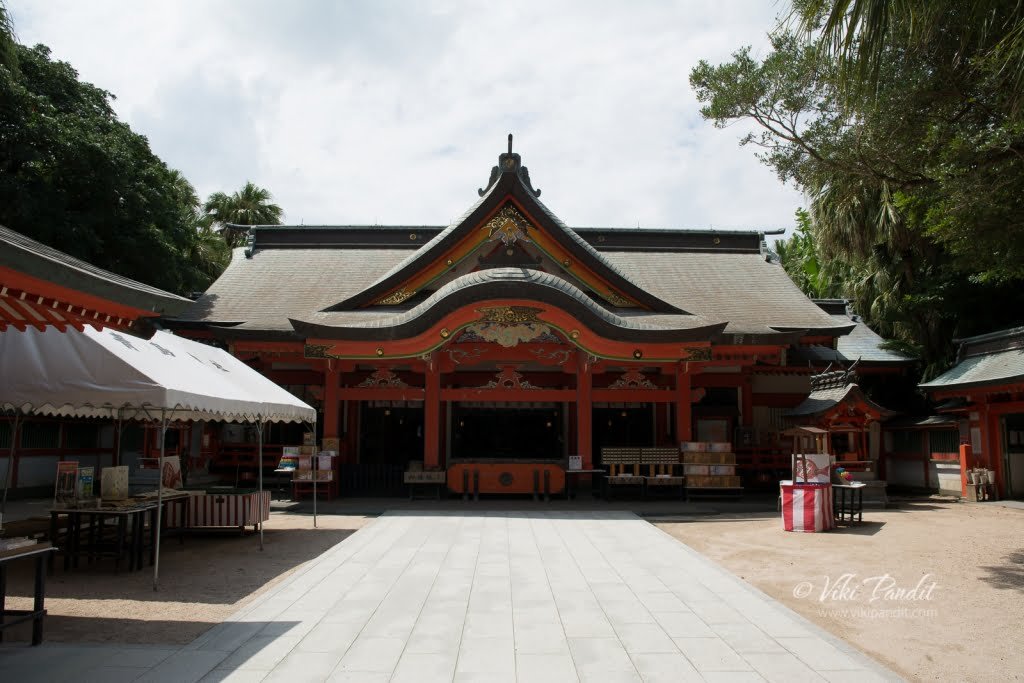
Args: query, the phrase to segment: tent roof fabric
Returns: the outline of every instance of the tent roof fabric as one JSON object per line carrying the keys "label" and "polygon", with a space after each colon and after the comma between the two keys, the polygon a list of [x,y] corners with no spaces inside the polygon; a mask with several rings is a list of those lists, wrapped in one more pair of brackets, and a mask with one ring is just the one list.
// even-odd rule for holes
{"label": "tent roof fabric", "polygon": [[238,422],[315,422],[315,410],[225,351],[159,331],[149,340],[108,329],[98,331],[88,327],[83,331],[38,330],[30,328],[22,332],[9,330],[0,335],[0,375],[5,379],[0,389],[0,405],[6,410],[19,410],[29,413],[70,417],[131,418],[156,418],[165,410],[169,418],[180,420],[220,420]]}

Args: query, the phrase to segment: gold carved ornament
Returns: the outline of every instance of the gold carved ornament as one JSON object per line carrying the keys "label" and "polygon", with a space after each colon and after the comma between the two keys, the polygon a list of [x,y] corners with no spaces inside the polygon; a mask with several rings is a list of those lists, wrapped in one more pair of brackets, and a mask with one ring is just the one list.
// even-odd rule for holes
{"label": "gold carved ornament", "polygon": [[616,291],[610,290],[602,295],[603,297],[614,306],[622,308],[623,307],[634,307],[635,305],[632,301],[620,295]]}
{"label": "gold carved ornament", "polygon": [[544,309],[522,306],[504,306],[502,307],[492,307],[477,309],[477,312],[482,314],[481,321],[505,325],[514,325],[527,323],[538,322],[538,315]]}
{"label": "gold carved ornament", "polygon": [[402,303],[414,295],[416,292],[415,290],[409,291],[403,287],[382,298],[377,300],[374,304],[381,305],[396,305]]}
{"label": "gold carved ornament", "polygon": [[511,205],[504,205],[481,229],[486,230],[490,241],[500,240],[504,245],[509,246],[520,240],[527,242],[531,241],[528,236],[529,224],[521,214]]}

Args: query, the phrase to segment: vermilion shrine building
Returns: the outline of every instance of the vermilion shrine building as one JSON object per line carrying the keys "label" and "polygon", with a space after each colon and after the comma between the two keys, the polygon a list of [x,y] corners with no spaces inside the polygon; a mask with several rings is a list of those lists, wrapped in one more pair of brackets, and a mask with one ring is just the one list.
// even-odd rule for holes
{"label": "vermilion shrine building", "polygon": [[681,440],[732,441],[752,449],[771,446],[785,411],[802,403],[810,389],[807,350],[836,348],[837,339],[856,328],[852,321],[826,312],[798,290],[780,266],[768,260],[762,232],[567,227],[543,202],[510,142],[474,205],[449,227],[363,226],[278,226],[253,228],[247,248],[237,250],[228,269],[188,310],[165,323],[192,337],[216,340],[282,385],[320,407],[322,437],[338,440],[342,463],[397,466],[421,460],[426,468],[457,468],[463,462],[510,463],[525,461],[563,463],[568,455],[581,455],[585,467],[598,461],[602,446],[676,446]]}
{"label": "vermilion shrine building", "polygon": [[998,495],[1024,499],[1024,328],[1015,328],[960,340],[956,365],[935,379],[920,385],[937,404],[936,411],[959,420],[961,440],[971,445],[970,461],[962,464],[968,467],[983,466],[995,472]]}

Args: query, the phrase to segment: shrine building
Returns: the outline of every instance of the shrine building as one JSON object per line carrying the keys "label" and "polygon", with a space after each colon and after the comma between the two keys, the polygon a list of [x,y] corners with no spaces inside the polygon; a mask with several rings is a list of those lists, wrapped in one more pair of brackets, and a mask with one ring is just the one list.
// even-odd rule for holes
{"label": "shrine building", "polygon": [[771,445],[784,428],[783,414],[804,402],[810,392],[808,350],[830,348],[856,327],[854,322],[823,310],[799,291],[779,264],[770,261],[762,232],[568,227],[542,201],[509,138],[509,150],[501,154],[476,202],[450,226],[258,226],[211,288],[181,314],[163,319],[165,325],[189,336],[219,343],[319,409],[321,437],[337,442],[341,463],[398,467],[421,462],[425,469],[449,469],[449,487],[458,488],[458,468],[466,463],[549,463],[556,478],[569,455],[581,455],[585,469],[599,464],[601,448],[677,446],[682,441],[735,441],[738,452]]}

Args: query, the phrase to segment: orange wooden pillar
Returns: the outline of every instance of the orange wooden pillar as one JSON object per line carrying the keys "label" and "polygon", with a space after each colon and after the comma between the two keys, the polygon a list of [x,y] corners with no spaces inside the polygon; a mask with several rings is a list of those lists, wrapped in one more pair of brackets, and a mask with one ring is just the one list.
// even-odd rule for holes
{"label": "orange wooden pillar", "polygon": [[339,389],[340,383],[340,371],[329,366],[324,372],[323,413],[324,413],[323,438],[338,438],[342,435],[339,423],[340,413]]}
{"label": "orange wooden pillar", "polygon": [[591,370],[586,353],[578,353],[577,371],[576,422],[577,431],[576,446],[576,454],[581,456],[583,469],[593,469],[592,442],[592,379]]}
{"label": "orange wooden pillar", "polygon": [[440,368],[437,358],[431,357],[427,364],[425,379],[424,410],[424,468],[428,469],[440,467],[440,455],[439,451],[440,437],[440,401],[441,397],[440,384]]}
{"label": "orange wooden pillar", "polygon": [[692,441],[691,393],[691,376],[684,364],[682,363],[677,366],[676,377],[676,422],[677,428],[676,441],[681,442]]}

